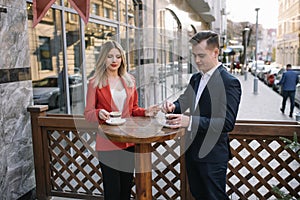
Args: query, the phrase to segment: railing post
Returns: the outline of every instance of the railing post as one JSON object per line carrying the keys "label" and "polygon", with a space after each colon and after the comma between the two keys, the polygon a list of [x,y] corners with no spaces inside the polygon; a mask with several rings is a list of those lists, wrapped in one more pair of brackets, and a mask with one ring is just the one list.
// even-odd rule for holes
{"label": "railing post", "polygon": [[48,110],[48,106],[44,106],[36,105],[34,106],[29,106],[27,109],[28,113],[29,111],[31,116],[32,140],[33,146],[34,164],[35,168],[36,192],[36,197],[38,200],[42,200],[49,199],[46,188],[47,188],[46,184],[46,175],[44,159],[43,148],[42,132],[41,128],[38,123],[38,120],[39,116],[46,116],[46,111]]}
{"label": "railing post", "polygon": [[186,171],[185,156],[185,151],[186,151],[188,147],[186,145],[186,139],[187,135],[180,137],[180,171],[181,189],[180,196],[181,194],[181,199],[188,200],[194,200],[193,196],[191,194],[189,187],[188,179]]}

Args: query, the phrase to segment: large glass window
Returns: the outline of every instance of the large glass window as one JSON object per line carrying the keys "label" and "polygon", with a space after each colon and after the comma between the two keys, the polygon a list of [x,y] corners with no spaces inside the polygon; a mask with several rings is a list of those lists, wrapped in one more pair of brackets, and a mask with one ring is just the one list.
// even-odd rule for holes
{"label": "large glass window", "polygon": [[[80,37],[80,32],[79,15],[73,13],[65,12],[65,16],[71,16],[74,20],[70,22],[66,21],[65,23],[66,45],[66,61],[65,65],[67,68],[67,70],[63,68],[60,73],[59,78],[61,75],[63,82],[63,86],[66,86],[60,89],[64,92],[63,93],[65,98],[65,105],[70,105],[70,107],[65,109],[70,109],[70,113],[79,114],[83,113],[84,105],[83,92],[82,73],[82,55],[81,51],[82,45]],[[63,89],[68,87],[68,90]]]}
{"label": "large glass window", "polygon": [[27,4],[28,16],[29,38],[30,56],[31,74],[33,82],[33,93],[34,103],[37,104],[48,105],[50,110],[58,110],[62,104],[60,102],[63,98],[59,86],[58,74],[62,70],[63,66],[63,56],[62,29],[61,24],[59,20],[55,20],[61,18],[61,13],[59,10],[49,9],[45,16],[39,24],[37,24],[35,28],[32,28],[32,4]]}
{"label": "large glass window", "polygon": [[[40,22],[33,28],[32,25],[33,20],[32,5],[32,1],[28,1],[27,5],[28,17],[28,24],[30,52],[30,60],[33,85],[34,103],[48,105],[50,112],[56,113],[83,114],[86,88],[88,80],[93,76],[95,67],[102,44],[108,40],[116,40],[120,42],[127,53],[128,65],[128,70],[134,72],[138,58],[138,50],[137,52],[135,21],[133,0],[91,0],[90,5],[90,19],[88,24],[81,24],[80,17],[68,1],[55,0],[56,5],[49,9]],[[82,31],[85,36],[80,36]]]}

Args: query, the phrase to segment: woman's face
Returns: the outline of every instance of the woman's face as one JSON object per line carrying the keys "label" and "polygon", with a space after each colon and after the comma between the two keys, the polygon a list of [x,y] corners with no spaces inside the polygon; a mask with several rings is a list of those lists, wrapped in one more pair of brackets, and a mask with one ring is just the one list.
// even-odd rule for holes
{"label": "woman's face", "polygon": [[120,51],[116,48],[112,48],[114,49],[111,49],[107,55],[106,62],[106,66],[107,70],[113,72],[118,71],[118,70],[121,65],[122,61],[122,57]]}

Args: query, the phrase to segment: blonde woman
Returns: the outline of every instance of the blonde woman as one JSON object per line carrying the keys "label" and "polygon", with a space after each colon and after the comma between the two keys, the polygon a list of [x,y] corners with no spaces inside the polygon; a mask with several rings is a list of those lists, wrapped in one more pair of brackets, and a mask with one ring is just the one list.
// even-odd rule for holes
{"label": "blonde woman", "polygon": [[[134,77],[127,73],[126,58],[125,53],[120,44],[114,41],[108,41],[102,45],[99,58],[96,67],[94,76],[90,80],[88,85],[87,100],[87,104],[84,112],[85,118],[89,121],[103,123],[110,118],[109,113],[113,111],[118,111],[122,112],[122,117],[141,116],[154,116],[159,110],[159,106],[151,106],[147,109],[138,106],[138,97]],[[104,193],[104,199],[115,200],[129,200],[130,198],[132,184],[133,180],[134,160],[134,154],[129,152],[134,152],[134,143],[127,143],[113,142],[104,137],[97,135],[96,142],[96,150],[98,152],[101,169],[103,177]],[[122,170],[125,164],[127,166],[127,170]]]}

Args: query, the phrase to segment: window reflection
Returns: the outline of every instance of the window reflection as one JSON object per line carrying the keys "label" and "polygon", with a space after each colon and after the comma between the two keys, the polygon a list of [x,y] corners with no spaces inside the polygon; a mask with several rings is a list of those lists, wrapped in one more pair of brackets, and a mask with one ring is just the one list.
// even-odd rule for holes
{"label": "window reflection", "polygon": [[87,79],[90,79],[94,74],[94,70],[99,54],[101,47],[101,45],[107,41],[108,40],[114,39],[116,38],[112,36],[115,36],[118,30],[114,27],[107,26],[99,24],[89,22],[86,26],[85,29],[85,41],[86,47],[85,51],[86,61],[85,68],[86,66],[86,71]]}
{"label": "window reflection", "polygon": [[[50,9],[40,22],[34,29],[29,28],[30,54],[31,71],[33,83],[33,93],[34,103],[38,105],[49,105],[49,112],[60,113],[82,113],[83,107],[83,93],[82,74],[81,75],[82,67],[81,44],[79,34],[79,16],[73,13],[65,12],[66,26],[66,54],[64,58],[63,43],[63,35],[61,19],[61,10]],[[32,27],[32,4],[27,4],[29,27]],[[63,67],[67,65],[67,69]]]}
{"label": "window reflection", "polygon": [[[82,62],[81,45],[80,34],[79,15],[73,13],[65,12],[66,16],[71,16],[72,21],[71,22],[66,21],[66,46],[67,70],[63,68],[59,74],[62,78],[62,82],[64,87],[60,88],[63,93],[63,96],[66,98],[64,102],[66,106],[69,106],[69,108],[63,107],[67,110],[70,109],[70,113],[77,114],[82,113],[84,108],[83,102],[84,102],[82,93],[83,95],[82,73],[81,75],[82,67]],[[66,71],[68,75],[68,79],[67,80]],[[66,87],[69,90],[65,90]]]}
{"label": "window reflection", "polygon": [[[48,105],[50,110],[58,109],[61,104],[59,100],[63,98],[58,85],[58,75],[63,66],[62,37],[62,32],[61,23],[53,19],[60,18],[60,11],[52,9],[49,10],[41,21],[34,29],[30,28],[28,29],[29,33],[30,58],[31,68],[31,74],[33,82],[33,95],[34,103],[37,104]],[[32,27],[32,4],[27,4],[28,18],[29,27]]]}
{"label": "window reflection", "polygon": [[[135,26],[134,19],[134,5],[132,0],[120,0],[118,1],[119,5],[120,22],[129,23],[127,24]],[[127,5],[127,11],[126,8],[126,3]]]}
{"label": "window reflection", "polygon": [[[91,0],[90,5],[90,18],[89,23],[80,25],[81,21],[79,16],[67,0],[62,1],[62,5],[60,5],[61,0],[57,0],[55,9],[50,9],[36,27],[32,30],[32,3],[27,3],[30,50],[30,57],[32,78],[34,83],[34,100],[35,104],[45,104],[50,106],[50,112],[74,114],[83,114],[84,101],[87,83],[83,81],[83,77],[88,81],[94,74],[94,70],[102,44],[108,40],[118,40],[126,51],[128,70],[131,74],[135,75],[137,80],[142,85],[145,81],[136,73],[139,66],[153,66],[158,70],[152,70],[158,78],[159,88],[155,88],[156,94],[156,101],[160,102],[179,91],[182,78],[178,71],[186,68],[187,50],[184,54],[181,49],[189,49],[183,45],[189,42],[181,42],[178,38],[181,26],[174,12],[169,9],[161,10],[157,11],[158,33],[155,37],[155,55],[152,47],[146,48],[142,46],[147,43],[152,44],[153,35],[151,30],[142,32],[136,27],[139,17],[134,15],[139,14],[137,6],[132,0]],[[142,103],[145,98],[145,94],[153,94],[150,88],[143,88],[139,95]],[[64,13],[65,22],[61,21],[61,14]],[[149,11],[146,15],[152,16],[153,13]],[[156,87],[155,83],[150,82],[149,87],[152,85]],[[84,32],[83,38],[79,33]],[[69,9],[63,9],[63,5]],[[143,36],[143,41],[139,40]],[[180,62],[185,62],[184,65]]]}
{"label": "window reflection", "polygon": [[102,17],[113,20],[117,20],[117,7],[116,0],[105,0],[107,1],[99,0],[91,0],[90,3],[90,11],[91,15],[96,15],[94,16]]}

